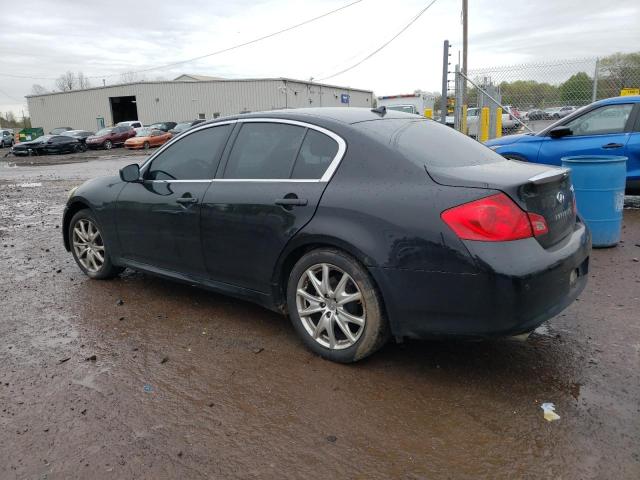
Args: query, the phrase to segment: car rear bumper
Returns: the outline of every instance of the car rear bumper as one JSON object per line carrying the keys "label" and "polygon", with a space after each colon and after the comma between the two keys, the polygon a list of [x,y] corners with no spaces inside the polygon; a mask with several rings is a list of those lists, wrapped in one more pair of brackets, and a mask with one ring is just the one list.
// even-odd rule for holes
{"label": "car rear bumper", "polygon": [[591,242],[589,231],[582,223],[578,223],[574,232],[552,248],[545,251],[534,238],[502,243],[480,242],[468,242],[468,247],[478,266],[478,273],[468,274],[369,267],[382,292],[393,335],[397,337],[420,338],[442,335],[451,335],[471,337],[491,337],[515,335],[530,331],[548,319],[558,314],[575,300],[586,286]]}

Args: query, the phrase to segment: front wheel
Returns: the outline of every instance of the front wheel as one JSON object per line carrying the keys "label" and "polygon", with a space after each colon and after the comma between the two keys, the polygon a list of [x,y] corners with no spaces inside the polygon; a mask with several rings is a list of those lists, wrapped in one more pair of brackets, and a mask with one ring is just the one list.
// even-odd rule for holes
{"label": "front wheel", "polygon": [[104,143],[104,148],[107,150],[111,150],[113,146],[112,142],[110,140],[106,140]]}
{"label": "front wheel", "polygon": [[143,145],[144,150],[149,150],[150,146],[150,143],[147,141],[145,141]]}
{"label": "front wheel", "polygon": [[339,250],[322,249],[312,251],[300,259],[293,268],[288,281],[287,302],[290,317],[296,331],[308,348],[323,357],[336,362],[349,363],[362,359],[378,350],[388,339],[388,328],[380,296],[367,271],[354,258]]}
{"label": "front wheel", "polygon": [[72,254],[76,262],[82,271],[88,276],[95,279],[104,279],[111,278],[119,274],[123,269],[114,265],[111,261],[109,249],[107,244],[105,244],[103,235],[98,223],[92,212],[88,209],[84,209],[77,212],[73,217],[69,225],[69,237]]}

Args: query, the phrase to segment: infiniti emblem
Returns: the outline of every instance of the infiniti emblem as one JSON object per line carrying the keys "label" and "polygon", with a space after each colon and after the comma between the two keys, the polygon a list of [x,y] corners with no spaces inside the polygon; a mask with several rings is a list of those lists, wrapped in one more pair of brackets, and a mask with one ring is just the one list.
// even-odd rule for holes
{"label": "infiniti emblem", "polygon": [[565,199],[565,196],[563,192],[558,192],[556,196],[556,200],[557,200],[559,204],[563,204]]}

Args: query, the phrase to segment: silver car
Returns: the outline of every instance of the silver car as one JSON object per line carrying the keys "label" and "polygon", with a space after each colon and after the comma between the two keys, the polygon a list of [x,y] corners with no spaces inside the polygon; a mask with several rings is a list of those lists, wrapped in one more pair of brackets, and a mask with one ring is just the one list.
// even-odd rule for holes
{"label": "silver car", "polygon": [[5,129],[0,129],[0,148],[8,147],[12,147],[14,144],[14,137],[13,130]]}

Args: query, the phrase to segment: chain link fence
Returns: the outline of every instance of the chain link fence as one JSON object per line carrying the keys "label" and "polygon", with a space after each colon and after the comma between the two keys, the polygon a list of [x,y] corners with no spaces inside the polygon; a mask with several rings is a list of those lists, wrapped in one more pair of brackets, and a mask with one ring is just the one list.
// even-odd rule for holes
{"label": "chain link fence", "polygon": [[[466,77],[456,69],[454,88],[450,95],[451,110],[446,123],[480,140],[518,131],[538,131],[579,108],[599,99],[619,96],[626,88],[628,93],[635,93],[633,89],[640,89],[640,53],[616,54],[601,58],[587,58],[477,69],[469,71]],[[483,132],[482,126],[483,107],[489,107],[489,132]]]}

